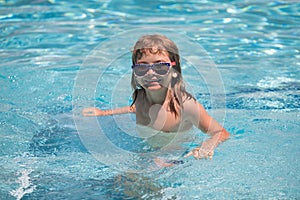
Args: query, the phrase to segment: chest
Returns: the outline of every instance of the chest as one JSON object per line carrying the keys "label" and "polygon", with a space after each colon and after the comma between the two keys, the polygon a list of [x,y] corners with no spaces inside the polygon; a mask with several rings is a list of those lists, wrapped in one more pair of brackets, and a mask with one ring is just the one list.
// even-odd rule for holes
{"label": "chest", "polygon": [[168,110],[166,105],[155,104],[150,106],[142,105],[137,105],[136,110],[136,119],[137,123],[146,126],[153,128],[157,130],[168,132],[178,131],[178,130],[181,125],[183,121],[181,119],[180,115],[176,117],[175,114],[169,111]]}

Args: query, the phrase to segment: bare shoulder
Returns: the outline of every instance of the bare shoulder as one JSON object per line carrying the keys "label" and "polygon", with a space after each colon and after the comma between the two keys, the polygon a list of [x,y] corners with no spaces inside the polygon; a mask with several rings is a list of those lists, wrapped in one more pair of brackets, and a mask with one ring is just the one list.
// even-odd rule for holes
{"label": "bare shoulder", "polygon": [[207,112],[201,103],[200,103],[194,99],[189,99],[185,101],[183,105],[183,112],[185,117],[203,132],[207,132],[208,128],[209,127],[212,120],[212,118]]}
{"label": "bare shoulder", "polygon": [[183,103],[183,109],[189,112],[199,111],[199,109],[203,109],[203,107],[198,101],[193,98],[187,98]]}
{"label": "bare shoulder", "polygon": [[183,105],[183,114],[184,116],[189,118],[197,109],[198,111],[198,104],[197,106],[198,102],[195,99],[191,98],[187,98],[189,99],[184,100]]}
{"label": "bare shoulder", "polygon": [[188,117],[193,117],[191,118],[199,117],[199,115],[206,115],[207,113],[205,109],[201,103],[200,103],[196,100],[192,98],[188,99],[186,99],[183,104],[183,107],[184,115]]}

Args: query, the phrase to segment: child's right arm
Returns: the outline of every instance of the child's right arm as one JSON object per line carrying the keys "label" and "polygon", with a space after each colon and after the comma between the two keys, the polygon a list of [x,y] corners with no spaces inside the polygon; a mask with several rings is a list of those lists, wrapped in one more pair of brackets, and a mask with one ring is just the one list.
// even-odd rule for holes
{"label": "child's right arm", "polygon": [[131,113],[135,113],[135,107],[134,105],[132,106],[127,106],[119,108],[112,109],[110,110],[101,110],[97,108],[93,107],[83,109],[82,113],[84,117],[85,116],[89,117],[94,116],[103,116],[119,114]]}

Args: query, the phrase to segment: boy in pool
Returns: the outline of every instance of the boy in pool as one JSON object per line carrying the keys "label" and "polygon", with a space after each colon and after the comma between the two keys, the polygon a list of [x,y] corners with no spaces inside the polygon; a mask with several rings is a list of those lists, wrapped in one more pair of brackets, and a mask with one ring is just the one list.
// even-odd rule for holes
{"label": "boy in pool", "polygon": [[214,153],[214,149],[222,142],[229,138],[230,134],[217,122],[209,115],[201,104],[189,93],[185,89],[182,77],[181,70],[179,52],[175,43],[163,35],[144,35],[135,44],[132,54],[132,75],[131,84],[134,91],[133,96],[133,102],[131,106],[122,107],[110,110],[101,110],[97,108],[87,108],[83,110],[83,116],[100,116],[127,113],[136,113],[136,124],[146,126],[159,131],[163,131],[166,134],[171,134],[167,132],[183,132],[190,129],[195,126],[212,137],[204,142],[200,146],[195,148],[184,156],[193,156],[197,159],[204,158],[208,158],[212,159]]}

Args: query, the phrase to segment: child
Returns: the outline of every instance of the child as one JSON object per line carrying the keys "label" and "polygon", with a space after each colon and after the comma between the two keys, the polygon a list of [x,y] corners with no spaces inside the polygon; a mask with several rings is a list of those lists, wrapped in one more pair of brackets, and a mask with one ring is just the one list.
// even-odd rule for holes
{"label": "child", "polygon": [[111,110],[101,110],[97,108],[87,108],[83,110],[83,116],[100,116],[127,113],[136,113],[136,124],[146,126],[156,130],[161,131],[165,134],[172,134],[169,132],[183,132],[190,129],[195,126],[212,137],[202,143],[200,147],[196,147],[184,157],[193,156],[197,159],[204,158],[208,158],[212,159],[214,153],[214,149],[222,142],[227,139],[230,135],[226,130],[209,115],[201,104],[197,102],[193,96],[185,90],[182,77],[179,54],[178,49],[175,43],[163,35],[144,35],[135,44],[132,54],[132,75],[131,84],[134,91],[133,96],[133,105]]}

